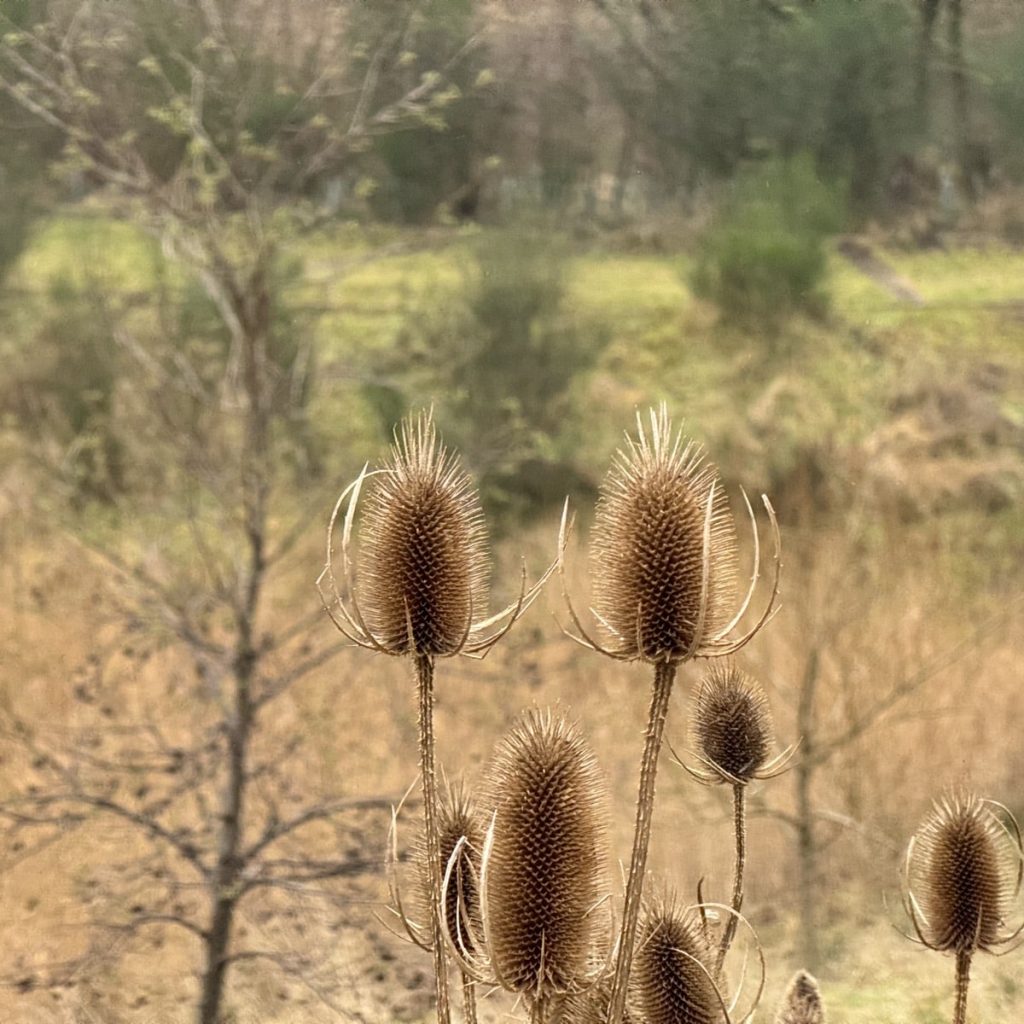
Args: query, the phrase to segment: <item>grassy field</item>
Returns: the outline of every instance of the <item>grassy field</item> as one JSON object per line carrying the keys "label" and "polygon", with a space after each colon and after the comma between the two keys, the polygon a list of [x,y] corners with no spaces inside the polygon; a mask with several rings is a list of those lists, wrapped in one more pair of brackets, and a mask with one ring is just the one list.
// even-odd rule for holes
{"label": "grassy field", "polygon": [[[898,850],[939,784],[963,776],[1024,809],[1020,606],[1024,542],[1024,253],[996,247],[942,252],[876,251],[923,298],[920,306],[901,302],[836,252],[830,258],[830,314],[819,320],[795,319],[774,337],[754,337],[723,325],[688,289],[688,254],[620,251],[608,244],[572,249],[563,314],[582,329],[607,332],[608,343],[578,390],[585,425],[580,462],[599,474],[637,405],[664,398],[719,453],[728,478],[765,489],[798,520],[806,465],[824,466],[861,498],[856,508],[840,507],[814,535],[784,518],[788,569],[783,612],[747,658],[768,681],[781,736],[793,737],[795,689],[815,627],[815,606],[848,600],[855,616],[842,639],[827,638],[822,701],[826,728],[839,728],[863,701],[997,613],[1005,625],[938,676],[938,683],[829,767],[817,795],[825,807],[857,808],[872,833],[830,832],[825,867],[823,984],[832,1024],[938,1024],[950,1018],[952,963],[918,950],[898,935]],[[331,470],[345,479],[381,450],[382,426],[358,381],[397,345],[444,330],[472,271],[476,231],[398,232],[346,229],[297,241],[285,255],[300,265],[288,298],[309,308],[319,362],[327,377],[314,412],[335,446]],[[581,718],[601,755],[615,807],[614,851],[624,857],[644,703],[642,673],[577,654],[556,632],[557,595],[552,592],[502,651],[484,664],[447,664],[438,716],[439,743],[452,770],[473,773],[519,708],[562,700]],[[5,575],[0,586],[2,697],[25,714],[74,719],[67,683],[97,642],[93,599],[103,574],[57,533],[11,513],[0,530]],[[412,777],[414,729],[404,668],[354,653],[309,679],[282,710],[282,723],[300,723],[307,741],[300,783],[313,788],[341,776],[353,792],[403,791]],[[9,283],[18,300],[6,313],[8,351],[28,344],[59,280],[101,290],[140,332],[153,329],[152,292],[160,280],[182,288],[181,272],[165,265],[155,244],[128,225],[68,213],[42,225]],[[26,1024],[175,1024],[190,1018],[177,1002],[188,984],[194,949],[176,940],[128,956],[119,974],[88,980],[55,1001],[48,993],[0,991],[0,1020]],[[29,970],[49,951],[75,949],[82,939],[70,897],[87,872],[103,865],[119,835],[67,840],[3,877],[0,956]],[[385,942],[363,905],[384,899],[379,877],[353,897],[353,925],[338,936],[314,921],[267,938],[286,943],[314,936],[353,998],[346,1006],[373,1024],[423,1020],[423,958]],[[666,764],[651,867],[691,893],[700,876],[719,876],[729,817],[720,794],[699,790]],[[763,1021],[798,961],[792,835],[767,818],[753,828],[750,910],[768,952],[770,971]],[[239,1024],[319,1024],[339,1017],[307,990],[250,965],[240,971],[231,997]],[[1024,1009],[1023,953],[977,962],[972,1004],[976,1023],[1017,1020]],[[311,582],[319,566],[322,522],[315,523],[270,592],[270,618],[315,605]],[[505,597],[523,549],[533,570],[550,558],[557,524],[551,515],[500,548],[497,590]],[[772,791],[776,811],[792,809],[792,782],[783,778]],[[573,549],[573,584],[585,589],[585,555]],[[192,667],[171,657],[148,671],[188,673]],[[336,481],[322,494],[294,498],[327,509]],[[90,994],[94,989],[117,990],[116,1011]],[[678,700],[673,736],[684,738],[685,700]],[[440,384],[416,398],[445,402]],[[170,530],[173,524],[135,522],[134,528]],[[0,500],[19,505],[0,479]],[[509,1008],[495,999],[492,1020]]]}

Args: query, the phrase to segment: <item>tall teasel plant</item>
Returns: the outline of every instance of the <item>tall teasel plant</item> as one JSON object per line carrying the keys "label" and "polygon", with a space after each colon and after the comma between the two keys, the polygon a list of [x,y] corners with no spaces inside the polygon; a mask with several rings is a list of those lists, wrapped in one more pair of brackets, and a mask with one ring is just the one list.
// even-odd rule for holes
{"label": "tall teasel plant", "polygon": [[[334,508],[328,525],[326,563],[316,585],[333,624],[353,645],[381,654],[412,659],[417,683],[420,767],[430,893],[430,946],[433,951],[439,1024],[448,1024],[450,1016],[441,909],[441,863],[433,724],[435,659],[461,655],[483,657],[507,632],[537,596],[553,567],[528,590],[524,571],[518,599],[495,615],[487,616],[489,564],[485,524],[477,489],[456,455],[440,443],[430,412],[410,416],[396,430],[390,454],[381,467],[371,472],[367,468],[343,491]],[[370,492],[362,524],[363,543],[357,567],[353,562],[351,543],[359,496],[369,480]],[[340,575],[347,595],[343,598],[334,559],[334,529],[344,506]]]}
{"label": "tall teasel plant", "polygon": [[698,765],[690,766],[677,757],[677,763],[704,785],[724,784],[731,787],[733,799],[734,846],[733,886],[730,906],[734,914],[729,915],[719,943],[716,961],[716,975],[720,974],[734,936],[743,902],[747,839],[746,816],[746,790],[752,781],[772,779],[787,769],[796,749],[795,743],[773,757],[774,734],[769,700],[759,682],[729,661],[713,665],[704,676],[697,692],[691,715],[691,752]]}
{"label": "tall teasel plant", "polygon": [[953,791],[940,799],[909,842],[904,863],[904,905],[918,941],[929,949],[955,956],[955,983],[954,1024],[966,1024],[968,990],[973,957],[977,951],[999,954],[1006,951],[1024,932],[1024,923],[1012,931],[1006,931],[1006,921],[1024,880],[1024,846],[1017,821],[1007,807],[969,792]]}
{"label": "tall teasel plant", "polygon": [[679,664],[695,659],[734,655],[761,630],[773,613],[779,589],[780,547],[777,521],[767,496],[762,497],[774,538],[774,580],[766,606],[752,627],[740,634],[736,632],[751,603],[760,574],[760,541],[753,509],[743,494],[754,536],[754,559],[749,588],[737,607],[738,546],[736,525],[719,473],[698,444],[674,432],[665,406],[650,411],[648,425],[638,413],[636,437],[627,436],[602,486],[592,533],[592,570],[598,638],[589,633],[574,608],[565,579],[565,551],[570,525],[567,506],[560,530],[558,564],[572,629],[567,634],[583,646],[618,661],[643,661],[653,665],[653,684],[640,771],[633,847],[626,886],[625,906],[612,985],[609,1024],[622,1024],[639,917],[653,813],[657,767],[673,685]]}
{"label": "tall teasel plant", "polygon": [[[446,939],[461,967],[479,981],[498,985],[526,1001],[533,1023],[544,1024],[561,1011],[565,1000],[581,996],[605,976],[610,932],[604,910],[610,903],[606,871],[608,852],[605,788],[596,761],[578,726],[556,709],[527,711],[498,744],[483,787],[482,805],[490,816],[479,873],[479,915],[463,913],[460,922],[445,920]],[[460,850],[458,846],[449,861],[441,898],[450,905]]]}

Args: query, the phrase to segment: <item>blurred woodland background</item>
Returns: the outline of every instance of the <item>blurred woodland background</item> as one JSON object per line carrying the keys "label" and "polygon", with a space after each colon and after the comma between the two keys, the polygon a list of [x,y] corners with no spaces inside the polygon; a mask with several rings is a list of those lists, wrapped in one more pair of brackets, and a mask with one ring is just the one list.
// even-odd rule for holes
{"label": "blurred woodland background", "polygon": [[[381,454],[405,411],[428,406],[481,484],[495,548],[496,601],[515,597],[521,555],[535,573],[552,559],[564,496],[581,512],[571,563],[585,591],[585,538],[597,485],[636,408],[662,399],[721,465],[735,506],[739,486],[771,495],[783,529],[783,611],[742,657],[768,688],[782,742],[803,738],[796,768],[752,793],[749,911],[769,954],[769,1005],[797,965],[817,971],[836,1023],[948,1020],[950,966],[899,937],[899,857],[906,839],[943,784],[964,780],[1024,814],[1024,9],[1014,0],[532,0],[1,0],[0,30],[0,1020],[17,1023],[419,1021],[431,1015],[430,959],[390,937],[378,922],[389,808],[416,777],[416,735],[407,667],[340,646],[315,594],[327,517],[341,487]],[[605,662],[560,637],[554,586],[486,662],[447,662],[439,672],[438,751],[450,774],[471,778],[521,708],[563,701],[584,724],[612,787],[617,854],[626,857],[647,685],[644,671]],[[713,899],[728,892],[729,801],[663,764],[651,866],[689,895],[702,876]],[[1010,1021],[1024,1010],[1021,954],[976,965],[978,1019]],[[684,747],[688,667],[669,722],[669,741]]]}

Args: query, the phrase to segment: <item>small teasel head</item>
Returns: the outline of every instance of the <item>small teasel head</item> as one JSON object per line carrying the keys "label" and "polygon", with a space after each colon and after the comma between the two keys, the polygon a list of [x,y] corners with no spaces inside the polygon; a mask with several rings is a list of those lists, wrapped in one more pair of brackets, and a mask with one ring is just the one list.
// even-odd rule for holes
{"label": "small teasel head", "polygon": [[728,1024],[729,1020],[726,1003],[714,980],[715,952],[709,942],[703,920],[696,908],[681,909],[671,900],[664,899],[647,906],[641,926],[633,968],[633,978],[638,1006],[647,1024]]}
{"label": "small teasel head", "polygon": [[818,984],[815,978],[806,971],[799,971],[790,982],[779,1008],[775,1024],[825,1024],[825,1016],[824,1005]]}
{"label": "small teasel head", "polygon": [[607,843],[604,786],[597,763],[580,730],[558,710],[534,710],[524,714],[499,743],[489,769],[486,807],[493,811],[482,866],[481,898],[487,962],[486,973],[505,989],[522,994],[533,1004],[587,988],[602,972],[595,962],[609,938],[605,906]]}
{"label": "small teasel head", "polygon": [[[441,657],[463,653],[482,656],[499,640],[534,600],[555,567],[553,563],[536,584],[527,589],[524,569],[520,598],[495,615],[486,617],[490,565],[484,521],[478,491],[457,455],[447,450],[439,440],[430,412],[407,417],[396,431],[390,454],[380,469],[363,473],[340,495],[328,526],[326,563],[317,583],[325,607],[338,629],[354,644],[384,654]],[[350,549],[357,503],[365,484],[370,491],[361,525],[363,545],[355,574]],[[347,501],[341,540],[341,574],[336,572],[334,549],[335,524]],[[348,600],[342,598],[339,574],[348,592]]]}
{"label": "small teasel head", "polygon": [[[476,806],[467,788],[460,783],[449,783],[438,806],[438,824],[441,872],[450,878],[443,895],[445,927],[462,947],[473,953],[479,938],[480,922],[480,861],[484,843],[484,827]],[[422,920],[429,920],[430,882],[426,834],[421,832],[413,850],[418,873],[418,899]]]}
{"label": "small teasel head", "polygon": [[1003,806],[964,791],[952,791],[937,802],[908,845],[905,864],[906,879],[905,906],[919,941],[932,950],[968,955],[977,950],[992,952],[1014,940],[1022,931],[1007,932],[1005,926],[1013,902],[1020,891],[1024,860],[1020,831],[1014,818]]}
{"label": "small teasel head", "polygon": [[774,759],[771,755],[774,739],[771,712],[767,697],[759,682],[730,662],[713,664],[702,680],[693,705],[691,722],[692,748],[700,766],[691,772],[702,781],[710,783],[720,782],[743,786],[755,779],[769,778],[785,769],[792,753],[791,747]]}
{"label": "small teasel head", "polygon": [[[767,608],[753,628],[740,638],[732,634],[749,605],[759,573],[760,548],[755,526],[755,565],[747,595],[737,608],[738,547],[736,525],[718,469],[706,458],[701,446],[673,432],[665,405],[650,414],[649,426],[638,416],[637,436],[627,436],[625,447],[619,451],[601,488],[592,534],[592,574],[594,589],[594,611],[603,642],[591,639],[566,596],[578,642],[617,659],[669,662],[731,654],[751,639],[771,615],[778,587],[778,573]],[[776,539],[776,565],[778,569],[778,539],[773,510],[765,498]],[[564,553],[568,525],[564,517],[559,551]]]}

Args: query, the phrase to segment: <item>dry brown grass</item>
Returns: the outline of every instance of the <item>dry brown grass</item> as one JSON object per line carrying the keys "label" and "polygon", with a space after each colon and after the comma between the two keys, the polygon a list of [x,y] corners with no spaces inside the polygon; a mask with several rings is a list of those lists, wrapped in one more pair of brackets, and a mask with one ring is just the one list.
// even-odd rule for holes
{"label": "dry brown grass", "polygon": [[[976,595],[970,605],[942,598],[949,585],[943,565],[899,545],[869,556],[849,555],[848,540],[822,535],[808,558],[804,540],[790,540],[783,610],[742,661],[766,684],[780,735],[795,736],[793,699],[812,641],[822,646],[821,727],[830,736],[843,731],[871,701],[914,667],[940,657],[978,624],[1003,615],[1004,628],[991,630],[836,756],[822,772],[814,797],[821,812],[824,938],[830,968],[821,981],[833,1022],[941,1022],[952,997],[949,962],[913,950],[886,922],[885,892],[896,919],[900,846],[941,786],[968,776],[976,789],[1019,805],[1024,756],[1024,696],[1018,674],[1024,651],[1018,610],[999,595]],[[438,687],[437,738],[440,759],[451,772],[475,778],[500,733],[524,707],[562,700],[579,719],[612,785],[614,850],[628,855],[635,751],[644,726],[646,670],[582,655],[560,637],[552,616],[559,604],[549,592],[495,655],[483,662],[449,662]],[[71,697],[71,680],[97,647],[96,596],[105,581],[71,546],[27,536],[6,551],[0,601],[3,699],[34,720],[73,725],[83,712]],[[295,787],[316,791],[343,777],[347,792],[403,792],[415,778],[414,756],[417,728],[408,707],[413,684],[406,664],[351,653],[309,679],[281,703],[275,721],[282,729],[299,723],[307,742],[296,764]],[[107,825],[78,832],[1,875],[0,959],[31,972],[50,956],[69,956],[84,943],[75,883],[125,852],[126,833]],[[98,973],[59,995],[0,990],[0,1020],[70,1024],[76,1020],[112,1024],[178,1024],[189,1018],[179,1000],[191,994],[195,950],[188,939],[168,932],[160,945],[143,945],[113,973]],[[314,919],[279,919],[264,937],[270,942],[330,944],[332,969],[351,981],[352,1000],[369,1020],[414,1019],[425,1012],[424,987],[406,988],[418,972],[429,974],[429,961],[383,937],[363,905],[350,907],[351,927],[334,934]],[[780,816],[793,813],[792,785],[784,777],[752,801],[746,910],[762,933],[771,964],[766,1006],[775,1006],[793,969],[795,870],[791,829]],[[689,894],[703,875],[712,899],[728,893],[722,858],[732,832],[726,793],[695,786],[683,773],[663,764],[649,867]],[[229,1002],[261,1021],[316,1024],[333,1016],[308,992],[253,964],[238,971]],[[1011,958],[979,964],[971,995],[979,1019],[1012,1019],[1024,1009],[1018,966]],[[301,569],[270,593],[269,616],[316,604],[310,581],[319,560],[320,537],[317,530],[294,558]],[[167,655],[142,670],[132,692],[141,709],[156,691],[152,681],[175,671],[190,681],[193,667]],[[700,669],[682,669],[668,738],[685,747],[687,710]],[[552,552],[554,523],[531,536],[528,561],[539,567]],[[359,898],[384,901],[383,878],[372,878]],[[181,725],[202,712],[202,693],[196,691]],[[0,767],[0,786],[8,784],[18,765],[6,759]],[[255,937],[268,927],[250,914],[243,925]],[[384,835],[365,823],[367,841],[383,849]],[[827,613],[842,606],[844,628],[834,630]],[[984,756],[967,758],[964,737]],[[575,591],[587,589],[580,568]]]}

